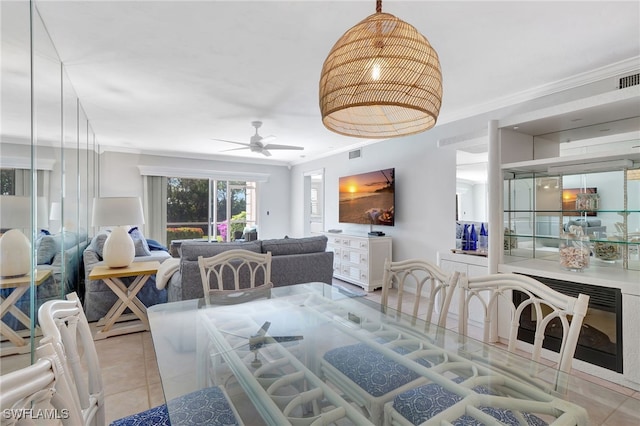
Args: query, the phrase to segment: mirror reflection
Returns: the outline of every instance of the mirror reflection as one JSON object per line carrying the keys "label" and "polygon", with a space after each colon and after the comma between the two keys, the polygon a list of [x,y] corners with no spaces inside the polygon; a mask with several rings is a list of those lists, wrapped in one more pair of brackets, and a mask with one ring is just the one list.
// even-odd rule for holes
{"label": "mirror reflection", "polygon": [[555,259],[564,239],[583,237],[590,242],[591,258],[606,263],[618,263],[624,268],[639,269],[638,248],[640,244],[640,182],[638,170],[603,172],[554,176],[528,174],[505,180],[504,190],[505,210],[504,218],[505,236],[505,253],[512,256]]}
{"label": "mirror reflection", "polygon": [[96,147],[92,129],[66,74],[35,5],[29,2],[2,2],[2,51],[2,103],[0,151],[0,271],[1,297],[13,304],[9,312],[3,306],[0,353],[1,374],[23,367],[32,363],[32,352],[40,338],[36,325],[37,309],[47,300],[61,298],[74,290],[81,294],[81,255],[88,242],[89,201],[95,196]]}

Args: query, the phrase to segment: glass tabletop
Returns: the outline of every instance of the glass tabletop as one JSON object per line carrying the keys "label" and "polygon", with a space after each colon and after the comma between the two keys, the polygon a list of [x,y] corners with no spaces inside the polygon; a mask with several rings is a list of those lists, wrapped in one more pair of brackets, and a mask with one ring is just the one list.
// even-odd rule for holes
{"label": "glass tabletop", "polygon": [[406,368],[418,377],[416,385],[434,384],[460,396],[460,409],[468,410],[470,405],[491,406],[526,404],[547,424],[608,424],[607,419],[621,419],[640,424],[640,401],[628,396],[508,352],[500,347],[483,343],[389,309],[365,297],[356,297],[338,288],[320,282],[273,288],[271,298],[236,305],[206,306],[201,299],[155,305],[147,310],[163,388],[172,425],[181,424],[171,401],[198,390],[216,386],[223,390],[235,413],[245,425],[262,425],[311,424],[314,419],[325,416],[322,424],[372,424],[366,413],[350,402],[340,384],[327,379],[331,374],[326,355],[337,348],[349,347],[366,354],[373,351]]}

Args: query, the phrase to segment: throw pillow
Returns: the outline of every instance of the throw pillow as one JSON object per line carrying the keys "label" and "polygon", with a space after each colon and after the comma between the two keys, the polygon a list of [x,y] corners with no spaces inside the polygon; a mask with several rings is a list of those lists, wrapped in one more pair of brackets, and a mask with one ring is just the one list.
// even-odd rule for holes
{"label": "throw pillow", "polygon": [[148,244],[141,231],[137,227],[133,227],[128,231],[130,235],[134,242],[135,250],[135,256],[150,256],[151,254]]}
{"label": "throw pillow", "polygon": [[[43,229],[38,233],[35,243],[36,252],[36,256],[38,256],[39,249],[43,238],[44,237],[51,234],[49,232]],[[37,260],[37,264],[43,264],[38,262],[38,257]],[[0,233],[1,237],[2,233]]]}
{"label": "throw pillow", "polygon": [[169,252],[169,249],[155,240],[151,239],[146,239],[150,251],[164,251]]}
{"label": "throw pillow", "polygon": [[104,231],[92,238],[89,249],[95,252],[98,256],[101,261],[103,258],[103,251],[104,243],[109,235],[107,231]]}
{"label": "throw pillow", "polygon": [[58,236],[44,235],[38,239],[37,244],[37,264],[40,265],[46,264],[50,264],[55,256],[61,249],[61,240]]}

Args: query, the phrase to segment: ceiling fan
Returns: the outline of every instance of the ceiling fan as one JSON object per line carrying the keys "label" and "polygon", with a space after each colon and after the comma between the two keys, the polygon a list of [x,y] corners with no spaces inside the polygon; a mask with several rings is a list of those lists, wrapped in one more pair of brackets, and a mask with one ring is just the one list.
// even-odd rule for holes
{"label": "ceiling fan", "polygon": [[239,335],[223,330],[219,330],[220,332],[245,339],[249,339],[247,343],[243,343],[231,349],[237,349],[248,344],[249,346],[249,350],[254,353],[254,358],[251,363],[251,367],[258,368],[263,365],[258,356],[258,350],[269,344],[278,343],[286,344],[286,343],[299,341],[304,339],[304,337],[300,335],[280,336],[268,336],[266,334],[271,324],[269,321],[265,321],[265,322],[255,335],[248,337]]}
{"label": "ceiling fan", "polygon": [[252,152],[260,153],[268,157],[272,155],[268,150],[279,149],[298,150],[302,150],[305,148],[299,146],[272,144],[268,143],[276,138],[272,135],[263,137],[258,134],[258,129],[262,126],[262,121],[252,121],[251,124],[256,130],[255,135],[251,136],[250,143],[246,143],[220,139],[211,139],[214,140],[241,145],[244,147],[224,150],[223,152],[248,149]]}

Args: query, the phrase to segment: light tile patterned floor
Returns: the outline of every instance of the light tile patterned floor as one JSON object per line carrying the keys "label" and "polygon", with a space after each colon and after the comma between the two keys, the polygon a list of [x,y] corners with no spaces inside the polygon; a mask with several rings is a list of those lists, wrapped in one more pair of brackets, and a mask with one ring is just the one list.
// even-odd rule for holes
{"label": "light tile patterned floor", "polygon": [[[95,341],[102,369],[102,375],[105,387],[105,399],[107,424],[119,418],[145,410],[163,403],[164,399],[150,332],[141,332],[120,336],[111,337],[104,340]],[[578,372],[573,371],[587,379],[604,385],[626,395],[635,397],[621,406],[611,415],[603,416],[592,415],[592,424],[608,426],[638,426],[630,418],[630,412],[636,416],[640,406],[640,392]],[[29,356],[21,355],[0,358],[0,366],[3,373],[29,362]],[[369,299],[380,302],[381,298],[381,290],[366,294]],[[360,288],[339,281],[338,284],[356,291]],[[452,329],[457,326],[451,322],[446,325]],[[396,300],[394,294],[390,294],[390,301]],[[405,300],[403,305],[412,303],[412,300]],[[424,311],[418,313],[424,316]]]}

